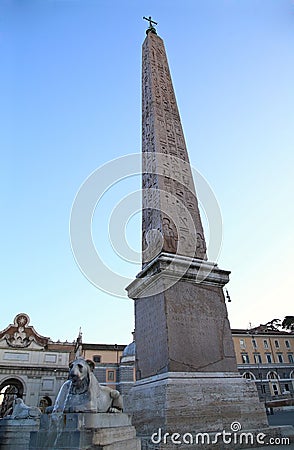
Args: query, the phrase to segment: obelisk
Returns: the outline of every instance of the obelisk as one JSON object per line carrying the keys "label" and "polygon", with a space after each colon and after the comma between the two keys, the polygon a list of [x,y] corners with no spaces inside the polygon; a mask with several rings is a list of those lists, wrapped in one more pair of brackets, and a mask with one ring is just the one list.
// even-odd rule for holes
{"label": "obelisk", "polygon": [[[156,292],[156,296],[141,299],[136,302],[136,343],[138,355],[137,366],[137,376],[142,378],[170,371],[229,371],[236,370],[236,361],[222,288],[228,281],[229,272],[221,271],[213,264],[206,263],[206,245],[187,150],[163,41],[150,26],[143,47],[142,106],[143,206],[142,211],[142,255],[143,271],[129,290],[130,297],[141,280],[147,281],[154,272],[162,269],[164,264],[166,273],[170,272],[168,264],[173,261],[173,275],[177,277],[180,262],[189,272],[185,272],[186,278],[192,275],[189,271],[190,266],[206,268],[208,272],[207,279],[200,284],[185,280],[180,280],[164,292]],[[158,314],[160,303],[169,308],[162,314]],[[146,296],[140,292],[139,297]]]}
{"label": "obelisk", "polygon": [[[210,432],[229,428],[232,422],[239,421],[245,429],[262,429],[268,425],[264,409],[259,402],[255,386],[242,379],[238,373],[223,291],[223,287],[229,280],[229,272],[219,269],[215,263],[207,261],[206,245],[184,136],[163,41],[156,33],[153,21],[149,18],[150,25],[143,46],[142,101],[142,157],[143,165],[142,270],[127,288],[128,294],[135,302],[136,380],[130,399],[134,423],[140,435],[148,440],[157,429],[177,433]],[[162,448],[168,448],[165,443]]]}

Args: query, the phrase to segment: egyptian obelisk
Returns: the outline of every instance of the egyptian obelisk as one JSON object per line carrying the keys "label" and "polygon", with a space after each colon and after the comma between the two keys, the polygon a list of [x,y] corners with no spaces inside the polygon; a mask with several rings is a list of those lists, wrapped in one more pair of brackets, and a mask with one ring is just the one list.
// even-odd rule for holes
{"label": "egyptian obelisk", "polygon": [[[244,429],[262,429],[267,426],[265,411],[259,401],[254,383],[250,384],[240,377],[237,368],[232,339],[222,287],[229,281],[229,272],[219,269],[217,264],[208,261],[204,234],[184,136],[163,41],[157,34],[153,21],[149,18],[150,25],[143,46],[142,101],[142,157],[143,165],[142,270],[127,288],[128,294],[135,302],[136,382],[131,395],[131,406],[134,424],[141,436],[148,440],[157,429],[172,433],[214,432],[218,430],[229,429],[232,422],[239,421]],[[169,448],[165,443],[162,448]]]}

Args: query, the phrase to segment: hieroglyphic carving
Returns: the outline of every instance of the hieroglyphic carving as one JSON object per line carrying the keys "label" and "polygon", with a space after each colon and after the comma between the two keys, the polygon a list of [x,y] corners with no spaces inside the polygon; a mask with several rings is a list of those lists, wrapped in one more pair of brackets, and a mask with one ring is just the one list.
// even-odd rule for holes
{"label": "hieroglyphic carving", "polygon": [[[156,252],[164,251],[175,253],[181,249],[182,254],[191,256],[191,244],[195,245],[196,250],[193,256],[206,260],[206,247],[188,155],[166,55],[163,42],[158,36],[149,32],[143,44],[142,102],[142,126],[143,176],[142,180],[143,196],[143,240],[142,247],[144,251],[143,260],[143,265],[156,255]],[[160,247],[158,237],[152,242],[150,230],[162,233],[162,247]],[[173,196],[164,195],[165,191]],[[149,235],[148,244],[145,238]]]}
{"label": "hieroglyphic carving", "polygon": [[177,244],[178,238],[176,230],[175,230],[171,220],[167,217],[163,217],[162,221],[164,242],[164,246],[165,250],[174,253],[177,251]]}

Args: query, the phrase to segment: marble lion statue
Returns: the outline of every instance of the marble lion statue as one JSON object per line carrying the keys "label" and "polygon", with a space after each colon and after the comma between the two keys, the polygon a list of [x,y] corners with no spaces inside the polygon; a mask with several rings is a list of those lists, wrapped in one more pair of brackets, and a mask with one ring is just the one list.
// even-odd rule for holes
{"label": "marble lion statue", "polygon": [[25,404],[21,398],[17,398],[14,405],[13,410],[11,415],[7,416],[7,418],[16,419],[39,418],[41,416],[41,412],[39,408],[35,407],[30,407]]}
{"label": "marble lion statue", "polygon": [[69,376],[67,381],[62,385],[55,402],[53,410],[53,413],[64,412],[102,412],[117,413],[123,411],[123,404],[122,397],[119,391],[110,388],[105,386],[101,386],[98,381],[93,372],[94,368],[94,364],[91,360],[86,360],[80,357],[69,364]]}

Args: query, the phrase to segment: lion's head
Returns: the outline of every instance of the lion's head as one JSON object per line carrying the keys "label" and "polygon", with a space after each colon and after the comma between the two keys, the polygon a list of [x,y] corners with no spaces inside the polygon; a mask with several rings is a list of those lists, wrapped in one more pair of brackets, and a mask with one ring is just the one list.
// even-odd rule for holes
{"label": "lion's head", "polygon": [[90,374],[93,370],[94,364],[92,361],[83,359],[84,358],[79,358],[69,363],[69,374],[68,379],[72,382],[71,391],[72,394],[80,394],[87,391],[90,381]]}

